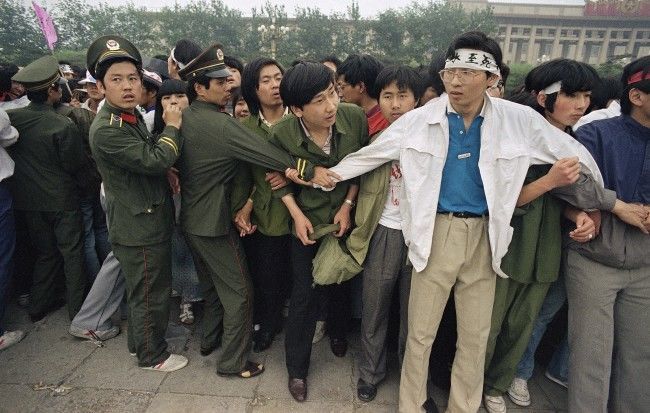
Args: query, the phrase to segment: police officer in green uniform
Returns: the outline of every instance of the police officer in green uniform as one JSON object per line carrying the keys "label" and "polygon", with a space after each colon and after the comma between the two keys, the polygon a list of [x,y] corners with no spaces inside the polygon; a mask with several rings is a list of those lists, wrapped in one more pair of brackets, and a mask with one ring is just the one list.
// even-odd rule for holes
{"label": "police officer in green uniform", "polygon": [[61,84],[65,84],[57,62],[52,56],[46,56],[33,62],[15,74],[11,80],[24,84],[31,103],[26,107],[7,111],[11,124],[19,131],[20,139],[9,151],[15,163],[15,172],[11,182],[16,210],[24,212],[30,238],[37,253],[34,267],[33,280],[29,313],[32,321],[41,320],[47,313],[63,304],[57,298],[55,280],[62,267],[65,274],[67,300],[69,316],[71,320],[81,307],[86,283],[83,267],[82,248],[82,221],[79,205],[78,189],[74,178],[85,162],[82,141],[79,131],[70,119],[55,113],[54,106],[61,98]]}
{"label": "police officer in green uniform", "polygon": [[251,345],[252,304],[253,296],[250,278],[239,236],[232,223],[230,208],[231,181],[236,171],[238,159],[259,165],[267,169],[283,171],[295,164],[290,156],[243,126],[228,114],[221,112],[221,108],[230,100],[232,87],[226,79],[231,74],[224,64],[222,46],[217,44],[208,48],[178,72],[181,78],[188,81],[188,94],[192,103],[183,113],[182,135],[186,141],[178,163],[182,192],[181,224],[194,259],[202,286],[205,308],[201,353],[207,356],[217,345],[223,315],[223,348],[217,370],[218,374],[248,378],[263,372],[263,364],[248,361]]}
{"label": "police officer in green uniform", "polygon": [[168,353],[165,338],[169,315],[169,300],[171,289],[171,238],[173,222],[173,209],[170,191],[166,178],[166,172],[178,158],[183,141],[179,132],[181,121],[180,111],[174,107],[163,114],[166,126],[156,141],[148,131],[142,117],[135,109],[142,90],[141,54],[129,41],[117,36],[103,36],[93,42],[87,53],[87,65],[91,75],[97,79],[97,85],[105,94],[106,101],[93,122],[90,131],[90,147],[105,187],[110,242],[125,275],[129,313],[129,352],[136,353],[140,368],[166,372],[182,368],[189,362],[184,356]]}

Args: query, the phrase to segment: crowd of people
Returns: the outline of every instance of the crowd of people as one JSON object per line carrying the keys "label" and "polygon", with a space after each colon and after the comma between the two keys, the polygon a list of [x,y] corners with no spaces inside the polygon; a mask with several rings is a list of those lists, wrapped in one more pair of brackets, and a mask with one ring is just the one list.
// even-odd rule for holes
{"label": "crowd of people", "polygon": [[[650,412],[650,293],[650,55],[628,63],[618,79],[601,79],[591,65],[563,58],[541,63],[505,98],[508,70],[497,42],[480,31],[460,34],[429,67],[417,70],[405,65],[387,66],[370,55],[351,54],[343,61],[329,55],[318,61],[297,60],[286,69],[274,59],[261,56],[244,64],[218,44],[205,48],[188,39],[179,40],[167,55],[145,59],[129,40],[113,35],[99,37],[88,47],[85,70],[46,56],[22,68],[6,63],[0,69],[0,321],[6,306],[8,284],[34,323],[66,304],[71,335],[87,340],[106,341],[121,333],[112,320],[117,312],[128,321],[128,351],[142,369],[171,373],[188,365],[187,356],[169,353],[165,339],[172,298],[180,296],[179,323],[194,324],[194,304],[201,301],[200,355],[205,357],[221,347],[216,374],[247,379],[263,373],[265,368],[252,354],[266,351],[284,328],[288,391],[298,403],[307,400],[312,345],[327,334],[335,357],[346,356],[352,319],[360,319],[357,397],[371,403],[387,373],[389,353],[396,349],[400,369],[399,412],[438,411],[429,393],[432,369],[451,363],[448,412],[477,412],[482,402],[488,413],[506,413],[506,396],[519,407],[532,404],[528,383],[533,374],[536,350],[550,322],[568,299],[568,328],[546,371],[547,378],[568,389],[569,412]],[[25,333],[0,329],[0,350],[20,342]],[[433,344],[445,340],[452,343],[447,356]]]}

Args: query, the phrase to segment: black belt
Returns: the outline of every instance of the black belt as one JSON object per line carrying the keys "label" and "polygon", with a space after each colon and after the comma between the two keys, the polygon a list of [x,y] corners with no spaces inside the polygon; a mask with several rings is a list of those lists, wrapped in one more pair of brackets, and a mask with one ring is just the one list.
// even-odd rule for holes
{"label": "black belt", "polygon": [[455,217],[460,218],[480,218],[488,216],[488,214],[477,214],[469,212],[465,212],[461,211],[460,212],[442,211],[438,211],[438,213],[443,214],[451,214]]}

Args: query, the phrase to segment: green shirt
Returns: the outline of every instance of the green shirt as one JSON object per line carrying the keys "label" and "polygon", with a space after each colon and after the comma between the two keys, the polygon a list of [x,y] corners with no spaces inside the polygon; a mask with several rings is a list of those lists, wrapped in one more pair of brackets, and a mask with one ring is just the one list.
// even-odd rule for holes
{"label": "green shirt", "polygon": [[[330,167],[337,165],[346,155],[358,150],[368,143],[368,129],[366,116],[362,109],[355,105],[341,103],[338,107],[335,125],[333,126],[331,151],[329,155],[308,138],[298,118],[292,115],[288,116],[275,125],[272,131],[271,142],[275,144],[295,157],[299,158],[298,163],[305,160],[308,165]],[[302,211],[314,226],[333,223],[334,217],[345,199],[350,182],[339,182],[332,191],[325,191],[303,186],[296,188],[296,200]]]}
{"label": "green shirt", "polygon": [[[257,225],[257,230],[268,236],[282,236],[290,233],[290,214],[281,199],[274,195],[270,185],[265,179],[269,169],[246,163],[240,163],[233,184],[233,196],[234,212],[239,211],[250,195],[253,202],[253,211],[251,219],[252,223]],[[272,128],[266,125],[259,116],[251,115],[241,121],[242,124],[266,140],[270,139]]]}
{"label": "green shirt", "polygon": [[[513,237],[508,250],[502,261],[501,268],[510,278],[521,283],[544,282],[552,282],[558,278],[561,258],[562,239],[561,232],[561,222],[564,203],[550,194],[546,193],[520,208],[516,209],[510,225],[514,228]],[[528,184],[544,176],[549,170],[552,165],[536,165],[529,168],[524,184]]]}
{"label": "green shirt", "polygon": [[237,160],[246,161],[260,166],[265,169],[283,171],[290,167],[294,167],[295,163],[289,154],[272,145],[266,140],[244,126],[229,115],[221,112],[217,105],[196,100],[184,111],[181,131],[185,141],[184,148],[178,163],[180,173],[182,197],[181,206],[181,224],[185,232],[200,236],[222,236],[227,234],[232,222],[230,208],[231,182],[237,170]]}
{"label": "green shirt", "polygon": [[7,151],[15,162],[14,176],[9,180],[14,198],[14,206],[15,210],[52,211],[73,210],[79,208],[79,189],[74,177],[84,165],[86,161],[83,149],[82,139],[78,129],[71,120],[55,112],[54,108],[49,104],[31,102],[28,106],[7,111],[11,124],[19,131],[19,140]]}
{"label": "green shirt", "polygon": [[[173,209],[169,186],[166,177],[166,172],[175,162],[178,157],[183,141],[177,128],[170,126],[166,127],[156,141],[148,131],[140,113],[123,114],[121,110],[106,103],[98,113],[90,128],[90,147],[103,181],[106,195],[110,242],[128,246],[152,245],[170,239],[173,225]],[[131,124],[125,119],[134,120]]]}

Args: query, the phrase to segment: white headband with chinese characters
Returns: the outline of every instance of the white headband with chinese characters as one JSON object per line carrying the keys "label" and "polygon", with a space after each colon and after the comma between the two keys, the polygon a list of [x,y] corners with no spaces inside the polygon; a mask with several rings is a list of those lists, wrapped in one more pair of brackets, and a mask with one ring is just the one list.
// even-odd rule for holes
{"label": "white headband with chinese characters", "polygon": [[499,75],[500,73],[499,69],[492,54],[480,50],[470,49],[456,49],[452,57],[446,59],[445,65],[445,69],[459,68],[480,70]]}
{"label": "white headband with chinese characters", "polygon": [[539,92],[547,95],[559,92],[560,91],[562,86],[562,82],[560,81],[556,81],[558,82],[553,83],[542,90],[542,91]]}

